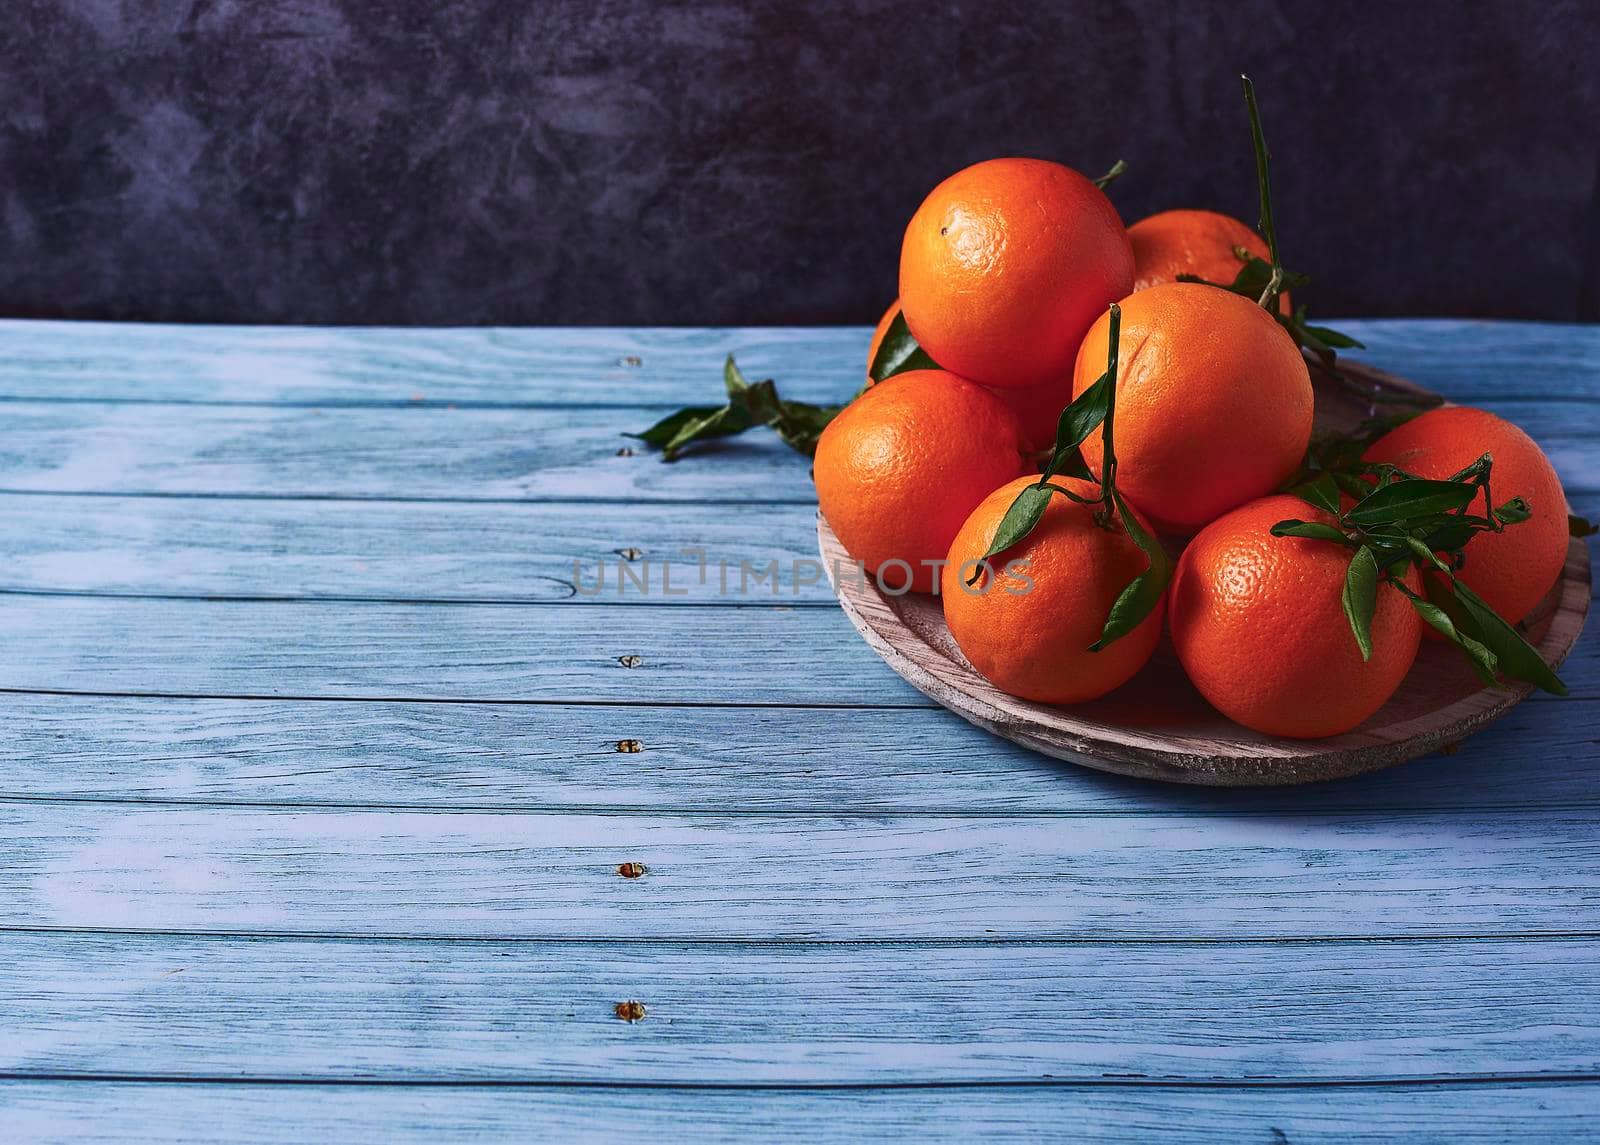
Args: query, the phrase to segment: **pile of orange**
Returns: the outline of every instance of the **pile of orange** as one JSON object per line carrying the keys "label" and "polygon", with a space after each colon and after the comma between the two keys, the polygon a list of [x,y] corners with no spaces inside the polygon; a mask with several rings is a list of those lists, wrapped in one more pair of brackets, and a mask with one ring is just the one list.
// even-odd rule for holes
{"label": "pile of orange", "polygon": [[[901,251],[898,299],[882,317],[868,353],[872,363],[896,313],[939,369],[904,373],[870,386],[822,432],[814,466],[821,510],[846,550],[889,591],[938,592],[951,634],[972,666],[1002,690],[1048,704],[1085,702],[1120,686],[1144,668],[1165,631],[1194,686],[1225,716],[1267,734],[1316,738],[1351,730],[1379,710],[1411,670],[1424,628],[1404,591],[1425,592],[1427,572],[1377,586],[1368,654],[1360,649],[1340,606],[1351,551],[1333,543],[1270,532],[1284,519],[1335,520],[1283,491],[1307,458],[1315,399],[1305,356],[1285,328],[1262,304],[1209,283],[1231,283],[1246,257],[1268,258],[1266,243],[1242,221],[1209,211],[1169,210],[1128,227],[1093,181],[1058,163],[1000,158],[961,170],[935,188],[912,216]],[[1492,452],[1494,498],[1523,497],[1530,520],[1469,541],[1458,576],[1511,623],[1521,620],[1556,585],[1568,547],[1566,498],[1550,461],[1521,429],[1481,410],[1447,406],[1415,417],[1373,444],[1367,456],[1423,477],[1445,478]],[[1150,561],[1118,515],[1057,494],[1024,540],[984,563],[1007,509],[1036,477],[1063,408],[1106,371],[1111,303],[1120,307],[1115,413],[1115,485],[1138,522],[1183,550],[1163,601],[1122,638],[1091,651],[1117,595]],[[1081,454],[1095,482],[1059,476],[1054,483],[1092,502],[1102,475],[1101,437],[1091,433]]]}

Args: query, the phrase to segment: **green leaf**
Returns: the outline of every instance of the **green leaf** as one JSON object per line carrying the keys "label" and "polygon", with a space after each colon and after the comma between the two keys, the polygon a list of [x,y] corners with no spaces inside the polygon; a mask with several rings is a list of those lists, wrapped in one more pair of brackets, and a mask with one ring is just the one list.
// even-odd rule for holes
{"label": "green leaf", "polygon": [[723,373],[725,388],[730,398],[735,398],[745,391],[749,389],[749,384],[737,366],[734,356],[730,353],[725,360]]}
{"label": "green leaf", "polygon": [[1366,348],[1365,344],[1352,337],[1327,327],[1309,325],[1300,320],[1301,328],[1326,346],[1343,349],[1348,348]]}
{"label": "green leaf", "polygon": [[1291,494],[1308,503],[1324,510],[1336,516],[1340,515],[1341,509],[1340,489],[1332,474],[1324,472],[1312,479],[1290,489]]}
{"label": "green leaf", "polygon": [[1393,584],[1410,600],[1414,609],[1424,621],[1463,651],[1475,673],[1482,682],[1491,685],[1497,683],[1497,660],[1493,653],[1480,642],[1461,632],[1456,626],[1448,613],[1436,604],[1424,599],[1398,580]]}
{"label": "green leaf", "polygon": [[1349,495],[1358,502],[1372,491],[1372,485],[1354,474],[1342,472],[1335,472],[1334,478],[1342,493]]}
{"label": "green leaf", "polygon": [[1338,528],[1318,522],[1307,522],[1296,519],[1290,519],[1276,523],[1270,530],[1271,535],[1280,537],[1289,536],[1330,541],[1342,544],[1351,544],[1349,537]]}
{"label": "green leaf", "polygon": [[1350,522],[1362,526],[1390,523],[1465,508],[1476,496],[1476,487],[1469,484],[1435,480],[1403,479],[1381,487],[1369,495],[1345,515]]}
{"label": "green leaf", "polygon": [[1172,564],[1160,543],[1140,525],[1119,493],[1112,489],[1112,497],[1121,523],[1135,543],[1146,555],[1150,565],[1125,587],[1111,608],[1099,639],[1090,646],[1090,651],[1099,651],[1136,628],[1148,617],[1161,600],[1171,578]]}
{"label": "green leaf", "polygon": [[[994,537],[983,559],[986,560],[1011,548],[1027,537],[1041,520],[1052,495],[1052,489],[1036,484],[1030,484],[1021,490],[1001,520]],[[976,569],[972,583],[982,571]]]}
{"label": "green leaf", "polygon": [[1041,482],[1059,473],[1091,480],[1091,475],[1078,452],[1081,444],[1105,419],[1111,387],[1108,373],[1103,375],[1064,409],[1059,417],[1055,446],[1051,457],[1041,477]]}
{"label": "green leaf", "polygon": [[869,367],[869,373],[872,379],[880,382],[897,374],[922,369],[935,369],[940,368],[920,345],[910,331],[902,311],[897,311]]}
{"label": "green leaf", "polygon": [[1495,654],[1501,669],[1507,676],[1533,684],[1548,692],[1560,696],[1566,695],[1568,690],[1566,686],[1532,646],[1508,623],[1458,579],[1452,578],[1450,584],[1455,599],[1463,609],[1468,623],[1463,624],[1461,616],[1452,612],[1452,618],[1463,631],[1477,639]]}
{"label": "green leaf", "polygon": [[818,406],[796,401],[779,400],[779,415],[771,424],[784,442],[796,450],[808,456],[814,456],[820,435],[827,425],[845,407],[841,406]]}
{"label": "green leaf", "polygon": [[1503,524],[1514,524],[1524,522],[1531,518],[1531,510],[1526,500],[1520,497],[1515,497],[1493,510],[1494,517]]}
{"label": "green leaf", "polygon": [[1437,556],[1437,552],[1430,544],[1413,537],[1407,537],[1407,544],[1422,566],[1434,568],[1449,575],[1450,571],[1449,566]]}
{"label": "green leaf", "polygon": [[1103,175],[1093,180],[1097,188],[1104,191],[1127,171],[1128,167],[1127,163],[1119,158]]}
{"label": "green leaf", "polygon": [[839,413],[843,406],[820,406],[780,398],[774,380],[749,383],[730,354],[723,365],[724,386],[729,398],[726,405],[689,407],[673,413],[642,432],[624,434],[663,450],[663,461],[675,461],[685,447],[696,442],[738,434],[757,425],[770,425],[789,446],[808,456],[813,455],[822,430]]}
{"label": "green leaf", "polygon": [[732,392],[730,396],[730,405],[743,405],[750,416],[752,424],[772,424],[781,414],[780,402],[774,381],[770,379],[747,385],[744,389]]}
{"label": "green leaf", "polygon": [[1092,483],[1095,479],[1078,450],[1074,449],[1060,455],[1053,455],[1042,477],[1061,476],[1075,478]]}
{"label": "green leaf", "polygon": [[692,421],[703,420],[728,408],[727,406],[700,406],[681,409],[657,422],[645,430],[637,433],[627,432],[623,436],[638,439],[658,448],[663,447],[676,436],[685,424]]}
{"label": "green leaf", "polygon": [[683,421],[662,447],[664,461],[673,461],[686,446],[695,442],[739,434],[753,425],[748,410],[742,406],[730,404],[713,410],[701,416],[695,416]]}
{"label": "green leaf", "polygon": [[1369,661],[1372,653],[1371,626],[1376,604],[1378,565],[1372,549],[1364,545],[1357,549],[1348,567],[1341,599],[1344,612],[1349,622],[1364,661]]}
{"label": "green leaf", "polygon": [[1243,90],[1251,131],[1253,149],[1257,173],[1260,208],[1260,222],[1259,229],[1266,239],[1273,264],[1281,267],[1281,262],[1276,232],[1273,220],[1270,186],[1269,153],[1264,137],[1254,87],[1248,75],[1241,75]]}
{"label": "green leaf", "polygon": [[1585,538],[1600,532],[1600,526],[1583,517],[1568,513],[1569,535],[1575,538]]}
{"label": "green leaf", "polygon": [[1484,519],[1457,515],[1433,518],[1433,523],[1419,527],[1422,542],[1433,552],[1459,552],[1477,532],[1483,531]]}

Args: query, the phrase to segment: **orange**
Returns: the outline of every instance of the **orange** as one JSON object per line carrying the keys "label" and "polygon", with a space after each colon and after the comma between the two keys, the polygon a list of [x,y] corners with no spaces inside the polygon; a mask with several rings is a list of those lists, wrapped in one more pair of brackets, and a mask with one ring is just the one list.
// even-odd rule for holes
{"label": "orange", "polygon": [[[1072,399],[1070,374],[1064,373],[1057,379],[1038,386],[990,389],[1017,414],[1022,427],[1025,447],[1032,452],[1046,451],[1054,445],[1057,425],[1061,412]],[[867,359],[867,384],[872,385],[870,369],[895,314],[901,306],[897,299],[880,319],[870,344]]]}
{"label": "orange", "polygon": [[[1192,532],[1232,508],[1276,490],[1301,465],[1312,430],[1313,392],[1306,364],[1294,342],[1269,314],[1243,297],[1204,284],[1176,283],[1152,287],[1122,300],[1114,439],[1118,461],[1117,484],[1124,497],[1169,532]],[[1079,395],[1105,372],[1109,321],[1102,315],[1085,337],[1075,368],[1074,392]],[[1101,436],[1096,432],[1083,443],[1083,457],[1098,475],[1101,460]]]}
{"label": "orange", "polygon": [[[1465,546],[1459,578],[1509,623],[1521,622],[1555,585],[1565,563],[1569,545],[1568,509],[1560,480],[1546,455],[1528,435],[1513,423],[1481,409],[1451,406],[1428,411],[1394,429],[1371,446],[1364,457],[1371,462],[1388,462],[1421,477],[1445,479],[1489,452],[1493,458],[1489,489],[1496,506],[1519,495],[1527,501],[1532,515],[1526,522],[1506,526],[1502,533],[1480,533]],[[1481,497],[1470,511],[1481,516],[1484,507]]]}
{"label": "orange", "polygon": [[966,516],[988,493],[1023,470],[1021,431],[1014,414],[989,391],[944,371],[927,370],[902,373],[867,389],[828,424],[818,442],[813,469],[821,511],[847,552],[890,589],[933,592],[938,567]]}
{"label": "orange", "polygon": [[[1272,536],[1269,530],[1276,522],[1292,518],[1333,524],[1335,518],[1290,495],[1277,495],[1250,503],[1215,520],[1190,541],[1178,563],[1168,597],[1171,636],[1181,664],[1202,695],[1223,714],[1245,726],[1272,735],[1314,739],[1351,730],[1383,706],[1408,673],[1419,646],[1421,621],[1402,592],[1380,581],[1371,629],[1373,656],[1365,662],[1342,608],[1342,594],[1352,549],[1328,541]],[[1414,569],[1407,578],[1414,591],[1418,585]]]}
{"label": "orange", "polygon": [[910,330],[939,366],[982,384],[998,387],[1042,385],[1070,371],[1081,338],[1096,317],[1129,292],[1133,278],[1133,255],[1118,213],[1103,193],[1085,176],[1055,162],[1008,157],[979,163],[950,176],[928,195],[907,226],[900,260],[900,293]]}
{"label": "orange", "polygon": [[[1120,524],[1106,529],[1094,522],[1094,509],[1054,495],[1038,525],[1020,544],[994,557],[976,585],[966,585],[992,541],[1003,516],[1021,489],[1037,479],[1025,476],[996,489],[968,517],[950,547],[940,589],[948,628],[970,664],[1000,690],[1034,701],[1066,704],[1097,698],[1126,682],[1148,661],[1160,637],[1162,605],[1132,631],[1095,653],[1088,650],[1099,638],[1112,605],[1129,582],[1148,567],[1148,559]],[[1057,478],[1057,482],[1086,496],[1098,495],[1098,487],[1079,480]]]}
{"label": "orange", "polygon": [[[1179,209],[1156,213],[1126,228],[1135,258],[1134,291],[1177,281],[1179,274],[1190,274],[1221,285],[1231,284],[1244,265],[1233,250],[1241,246],[1250,254],[1270,262],[1270,252],[1264,239],[1250,226],[1231,216],[1207,210]],[[1284,315],[1293,312],[1289,294],[1280,294],[1279,307]]]}

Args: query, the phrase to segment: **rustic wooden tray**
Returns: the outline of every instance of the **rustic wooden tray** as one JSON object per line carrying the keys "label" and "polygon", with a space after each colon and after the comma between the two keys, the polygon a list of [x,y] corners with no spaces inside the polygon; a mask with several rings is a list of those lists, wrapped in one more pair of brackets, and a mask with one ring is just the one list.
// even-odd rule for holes
{"label": "rustic wooden tray", "polygon": [[[821,555],[843,609],[870,646],[903,678],[950,710],[1000,736],[1053,757],[1109,772],[1190,784],[1237,786],[1292,784],[1344,777],[1401,763],[1457,743],[1505,713],[1532,691],[1530,686],[1482,687],[1455,647],[1425,639],[1412,672],[1389,703],[1353,732],[1310,742],[1268,736],[1241,727],[1214,711],[1189,683],[1165,637],[1150,664],[1130,683],[1101,700],[1069,707],[1038,704],[999,692],[968,665],[946,629],[937,597],[885,594],[871,580],[833,578],[835,567],[850,567],[850,559],[819,513],[818,534]],[[1553,667],[1565,660],[1583,628],[1591,593],[1590,561],[1585,543],[1573,540],[1560,581],[1526,623],[1527,637]],[[1318,428],[1349,428],[1371,413],[1358,396],[1324,378],[1317,381]],[[1364,366],[1350,365],[1345,374],[1367,385],[1423,393],[1415,384]]]}

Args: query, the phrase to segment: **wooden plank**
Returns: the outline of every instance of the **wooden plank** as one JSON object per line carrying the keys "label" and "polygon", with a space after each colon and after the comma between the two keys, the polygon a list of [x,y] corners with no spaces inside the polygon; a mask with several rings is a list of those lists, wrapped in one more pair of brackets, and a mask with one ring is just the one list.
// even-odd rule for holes
{"label": "wooden plank", "polygon": [[1212,789],[1152,785],[1063,765],[990,735],[943,711],[862,709],[636,708],[159,699],[14,694],[5,698],[8,734],[0,739],[0,797],[474,810],[624,810],[714,814],[839,812],[1052,815],[1326,814],[1337,811],[1600,807],[1600,770],[1593,766],[1595,700],[1524,704],[1450,756],[1439,756],[1344,783],[1289,789]]}
{"label": "wooden plank", "polygon": [[0,688],[158,694],[610,702],[623,704],[684,703],[925,704],[927,699],[885,667],[835,609],[772,606],[735,609],[689,605],[668,609],[606,603],[577,608],[528,605],[213,601],[0,595],[0,631],[10,647],[28,652],[0,659]]}
{"label": "wooden plank", "polygon": [[[862,380],[870,331],[867,327],[816,328],[622,329],[611,328],[439,329],[228,327],[0,321],[0,398],[95,399],[333,404],[474,403],[505,404],[567,402],[616,405],[704,403],[719,394],[722,358],[733,352],[751,377],[777,376],[785,395],[811,401],[843,401]],[[1427,319],[1423,320],[1341,320],[1337,325],[1369,345],[1358,357],[1463,400],[1483,400],[1532,391],[1555,398],[1600,397],[1600,332],[1591,326]]]}
{"label": "wooden plank", "polygon": [[244,327],[0,321],[0,399],[183,401],[317,405],[595,405],[704,404],[723,395],[722,366],[732,352],[750,378],[777,377],[785,397],[818,402],[846,401],[864,381],[870,328],[593,328],[481,329]]}
{"label": "wooden plank", "polygon": [[1352,351],[1352,356],[1379,368],[1404,376],[1459,403],[1492,403],[1508,397],[1569,401],[1600,398],[1600,326],[1575,324],[1436,319],[1333,322],[1366,343],[1366,350]]}
{"label": "wooden plank", "polygon": [[570,500],[785,502],[815,504],[806,459],[765,434],[713,443],[695,464],[669,464],[621,435],[624,430],[643,428],[663,413],[661,409],[451,409],[331,408],[17,402],[6,405],[7,433],[0,447],[0,490],[196,495],[517,501]]}
{"label": "wooden plank", "polygon": [[[73,803],[0,805],[0,922],[8,926],[425,937],[759,940],[1197,938],[1539,934],[1600,931],[1600,812],[1589,809],[1423,815],[1388,812],[1281,817],[1196,815],[1085,817],[1066,823],[1051,817],[810,815],[803,816],[260,810]],[[620,877],[623,863],[644,864],[644,878]]]}
{"label": "wooden plank", "polygon": [[[531,501],[694,501],[815,504],[807,460],[764,432],[710,443],[696,456],[665,465],[656,453],[631,445],[621,431],[641,428],[664,411],[658,408],[407,409],[16,402],[6,404],[7,432],[0,446],[0,491],[226,496]],[[1587,404],[1515,400],[1489,404],[1522,425],[1547,449],[1569,488],[1577,493],[1600,492],[1600,440]]]}
{"label": "wooden plank", "polygon": [[1218,1141],[1342,1145],[1353,1142],[1475,1143],[1581,1141],[1600,1133],[1600,1087],[1585,1083],[1477,1084],[1468,1086],[1230,1087],[1042,1086],[939,1089],[725,1090],[647,1088],[364,1087],[102,1082],[0,1081],[9,1137],[19,1145],[190,1142],[201,1125],[207,1140],[224,1145],[297,1145],[308,1140],[379,1141],[396,1145],[466,1139],[484,1143],[538,1140],[632,1142],[688,1141],[735,1145],[764,1140],[823,1142],[895,1141],[946,1142],[989,1140],[1212,1143]]}
{"label": "wooden plank", "polygon": [[[686,505],[548,504],[461,504],[0,494],[0,591],[389,601],[642,602],[659,605],[751,602],[754,593],[738,593],[740,560],[761,571],[775,560],[780,596],[786,603],[833,604],[834,594],[818,575],[814,505],[786,504],[741,511]],[[1599,491],[1575,498],[1577,511],[1600,519]],[[722,591],[720,567],[730,567],[729,592]],[[709,570],[702,583],[697,552],[703,554]],[[760,599],[771,601],[771,586],[763,581]]]}
{"label": "wooden plank", "polygon": [[[528,605],[215,601],[0,595],[0,632],[8,646],[27,653],[0,659],[0,689],[197,696],[564,701],[620,703],[854,704],[927,706],[925,697],[896,676],[859,638],[844,616],[834,609],[773,606],[739,609],[694,605],[667,609],[602,602],[579,608]],[[1600,644],[1581,640],[1563,670],[1575,698],[1600,696]]]}
{"label": "wooden plank", "polygon": [[[0,1074],[94,1077],[129,1069],[158,1078],[252,1077],[279,1080],[484,1081],[810,1085],[1164,1079],[1388,1080],[1600,1074],[1600,972],[1590,943],[1569,940],[1198,944],[730,946],[721,944],[352,942],[141,935],[11,934],[0,990],[8,1037],[0,1045]],[[616,1005],[641,1002],[642,1020],[619,1021]]]}
{"label": "wooden plank", "polygon": [[[739,594],[741,560],[757,571],[776,561],[779,596],[784,602],[833,603],[834,597],[818,564],[814,504],[770,505],[733,513],[703,506],[586,504],[511,505],[0,495],[0,590],[313,599],[487,601],[701,603],[750,601],[754,593]],[[772,602],[772,585],[763,581],[758,599]],[[721,590],[722,565],[730,567],[730,591]],[[698,556],[684,550],[699,550],[709,567],[702,582]]]}

